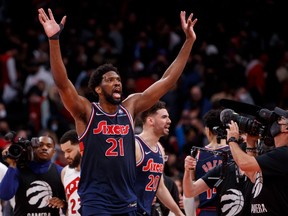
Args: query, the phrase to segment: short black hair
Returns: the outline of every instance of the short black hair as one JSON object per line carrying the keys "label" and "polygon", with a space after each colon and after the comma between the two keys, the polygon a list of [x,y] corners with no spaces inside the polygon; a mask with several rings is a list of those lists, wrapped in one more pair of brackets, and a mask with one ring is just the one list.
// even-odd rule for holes
{"label": "short black hair", "polygon": [[77,130],[72,129],[64,133],[60,139],[60,145],[65,143],[69,141],[70,141],[72,145],[78,145],[79,143],[78,135],[76,131]]}
{"label": "short black hair", "polygon": [[94,71],[92,73],[88,83],[88,86],[93,93],[94,94],[97,96],[99,95],[95,92],[95,88],[100,85],[101,81],[102,81],[103,77],[104,74],[110,71],[114,71],[115,72],[120,76],[120,74],[117,68],[110,63],[106,63],[100,66]]}
{"label": "short black hair", "polygon": [[54,137],[48,134],[42,134],[44,135],[40,135],[38,138],[40,139],[40,137],[46,137],[51,139],[54,146],[55,147],[56,146],[55,139],[53,138]]}
{"label": "short black hair", "polygon": [[166,103],[162,101],[157,101],[154,105],[147,110],[141,113],[140,118],[143,124],[146,121],[147,117],[155,113],[159,110],[162,109],[166,109]]}
{"label": "short black hair", "polygon": [[213,132],[213,128],[217,126],[221,126],[223,125],[220,119],[220,114],[222,110],[223,109],[212,109],[205,113],[205,115],[203,117],[203,122],[204,126],[209,128],[209,130]]}
{"label": "short black hair", "polygon": [[41,130],[38,135],[39,137],[44,136],[46,136],[52,139],[54,145],[55,147],[58,142],[58,139],[57,134],[53,131],[49,129],[43,129],[45,130]]}

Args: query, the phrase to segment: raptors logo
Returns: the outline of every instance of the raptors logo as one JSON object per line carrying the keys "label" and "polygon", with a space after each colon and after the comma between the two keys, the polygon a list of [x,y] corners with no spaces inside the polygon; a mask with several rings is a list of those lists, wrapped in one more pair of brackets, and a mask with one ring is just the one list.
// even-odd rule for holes
{"label": "raptors logo", "polygon": [[256,198],[260,193],[262,189],[263,185],[263,179],[262,172],[258,172],[256,175],[255,185],[254,186],[252,192],[253,195],[254,193],[253,198]]}
{"label": "raptors logo", "polygon": [[52,199],[52,190],[50,186],[47,182],[43,181],[35,181],[31,183],[31,187],[27,190],[26,195],[28,199],[29,204],[31,205],[35,205],[39,208],[43,208],[47,206],[48,205],[48,201],[51,197]]}
{"label": "raptors logo", "polygon": [[[254,198],[256,198],[261,193],[263,186],[263,177],[262,172],[257,172],[256,177],[255,183],[252,191],[253,197]],[[256,203],[253,203],[251,206],[251,213],[257,214],[262,213],[266,213],[268,212],[267,207],[264,203],[260,202]]]}
{"label": "raptors logo", "polygon": [[227,216],[232,216],[236,215],[240,212],[242,211],[244,204],[244,198],[242,192],[238,190],[234,189],[230,189],[226,191],[226,193],[221,196],[221,207],[222,205],[221,212],[222,212]]}

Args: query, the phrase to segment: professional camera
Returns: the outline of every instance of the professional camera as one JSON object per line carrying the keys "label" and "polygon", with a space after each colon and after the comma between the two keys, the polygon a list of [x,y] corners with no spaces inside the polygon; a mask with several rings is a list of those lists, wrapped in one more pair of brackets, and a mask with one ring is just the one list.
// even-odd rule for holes
{"label": "professional camera", "polygon": [[234,110],[230,109],[225,109],[221,112],[220,116],[220,120],[226,127],[231,121],[232,120],[238,124],[239,128],[239,130],[247,133],[251,135],[256,135],[263,134],[265,128],[263,127],[265,126],[255,119],[239,115],[238,113],[234,112]]}
{"label": "professional camera", "polygon": [[10,147],[8,149],[7,155],[4,156],[4,161],[6,158],[10,158],[16,160],[17,165],[22,165],[26,163],[27,162],[32,161],[34,157],[33,148],[34,147],[38,147],[39,145],[39,139],[36,137],[31,139],[31,141],[28,140],[21,137],[16,137],[16,134],[13,130],[5,135],[5,139],[11,143]]}
{"label": "professional camera", "polygon": [[274,146],[274,140],[270,132],[270,128],[273,122],[275,122],[279,117],[278,108],[275,108],[273,112],[267,109],[252,105],[238,102],[225,100],[223,104],[233,107],[241,111],[245,115],[241,115],[230,109],[225,109],[221,111],[220,118],[221,122],[227,127],[231,120],[235,121],[239,125],[239,130],[253,136],[258,135],[260,139],[265,145],[270,146]]}

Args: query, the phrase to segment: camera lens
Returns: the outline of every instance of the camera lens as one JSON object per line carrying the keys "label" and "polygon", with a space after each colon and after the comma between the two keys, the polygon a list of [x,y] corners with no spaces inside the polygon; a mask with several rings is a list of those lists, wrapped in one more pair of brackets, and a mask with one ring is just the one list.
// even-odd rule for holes
{"label": "camera lens", "polygon": [[14,144],[10,146],[8,150],[8,156],[12,158],[12,159],[16,159],[20,158],[20,155],[21,157],[23,151],[23,147],[21,147],[21,146],[17,144]]}

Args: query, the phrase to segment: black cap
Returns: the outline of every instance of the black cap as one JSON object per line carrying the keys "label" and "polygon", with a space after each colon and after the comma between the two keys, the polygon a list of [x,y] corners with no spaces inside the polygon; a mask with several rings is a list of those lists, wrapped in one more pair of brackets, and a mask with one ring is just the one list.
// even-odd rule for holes
{"label": "black cap", "polygon": [[274,109],[274,113],[282,117],[288,118],[288,111],[282,109],[278,107],[275,107]]}

